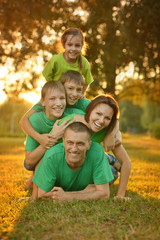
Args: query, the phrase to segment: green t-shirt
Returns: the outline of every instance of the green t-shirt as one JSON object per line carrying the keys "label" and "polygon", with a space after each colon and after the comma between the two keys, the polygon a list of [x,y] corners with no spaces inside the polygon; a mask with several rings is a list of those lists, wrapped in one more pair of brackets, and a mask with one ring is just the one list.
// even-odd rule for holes
{"label": "green t-shirt", "polygon": [[85,84],[89,84],[93,82],[93,79],[90,68],[90,65],[87,59],[83,56],[82,55],[82,59],[83,69],[81,70],[79,69],[78,60],[78,58],[75,64],[71,65],[65,61],[64,56],[63,58],[63,53],[61,53],[59,54],[53,55],[49,62],[46,65],[42,73],[46,80],[49,81],[59,81],[61,77],[63,74],[64,73],[70,70],[76,71],[81,73],[83,76],[85,80]]}
{"label": "green t-shirt", "polygon": [[[84,98],[84,99],[77,100],[77,102],[73,105],[67,105],[66,108],[76,108],[82,110],[84,112],[85,112],[87,107],[90,102],[90,100]],[[44,109],[41,103],[41,101],[40,101],[31,108],[37,112],[45,111],[44,110]]]}
{"label": "green t-shirt", "polygon": [[[54,124],[56,120],[52,120],[47,118],[46,114],[43,112],[35,112],[37,113],[33,113],[30,117],[29,120],[34,130],[41,134],[48,133],[50,132],[53,127]],[[27,136],[26,141],[25,150],[28,151],[32,151],[37,148],[40,144],[35,139],[30,136]]]}
{"label": "green t-shirt", "polygon": [[84,162],[82,166],[79,170],[75,171],[71,170],[67,164],[65,157],[65,153],[63,143],[56,145],[51,148],[47,150],[34,176],[33,181],[38,187],[44,191],[49,192],[55,186],[62,187],[64,191],[76,191],[83,190],[89,184],[104,184],[111,181],[113,177],[108,161],[107,161],[102,147],[97,143],[92,143],[90,149],[86,153],[86,157]]}
{"label": "green t-shirt", "polygon": [[[52,120],[47,118],[46,114],[43,112],[35,112],[30,116],[29,120],[34,130],[41,134],[50,133],[56,120]],[[26,141],[25,150],[28,151],[32,151],[37,148],[40,144],[35,139],[30,136],[27,136]],[[65,109],[63,116],[64,119],[66,119],[66,116],[70,115],[73,113],[80,114],[78,115],[82,115],[84,114],[82,110],[71,108],[73,109],[68,108],[70,109]],[[62,142],[62,139],[60,139],[59,138],[58,143]],[[72,117],[71,118],[72,120]]]}

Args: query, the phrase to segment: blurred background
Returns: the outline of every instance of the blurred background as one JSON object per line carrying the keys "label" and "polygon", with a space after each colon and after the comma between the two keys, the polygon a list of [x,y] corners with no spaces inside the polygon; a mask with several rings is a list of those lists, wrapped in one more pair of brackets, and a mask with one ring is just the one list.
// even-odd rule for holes
{"label": "blurred background", "polygon": [[124,132],[148,134],[160,139],[160,0],[102,0],[78,0],[0,0],[0,117],[0,136],[25,136],[20,128],[18,123],[23,114],[35,103],[40,99],[40,91],[46,80],[42,77],[42,70],[52,55],[57,53],[57,44],[64,30],[70,27],[80,28],[83,32],[88,46],[86,57],[90,63],[94,81],[90,86],[86,93],[86,97],[91,99],[97,95],[109,92],[113,94],[117,100],[120,106],[120,130]]}

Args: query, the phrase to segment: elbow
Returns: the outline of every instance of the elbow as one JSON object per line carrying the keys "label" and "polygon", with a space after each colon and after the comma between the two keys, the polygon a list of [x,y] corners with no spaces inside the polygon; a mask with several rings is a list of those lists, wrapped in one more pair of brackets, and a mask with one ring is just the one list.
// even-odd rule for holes
{"label": "elbow", "polygon": [[26,159],[25,157],[26,164],[30,167],[34,167],[35,165],[32,160],[31,158],[27,157]]}
{"label": "elbow", "polygon": [[20,119],[19,124],[21,127],[22,129],[23,127],[23,121],[24,120]]}

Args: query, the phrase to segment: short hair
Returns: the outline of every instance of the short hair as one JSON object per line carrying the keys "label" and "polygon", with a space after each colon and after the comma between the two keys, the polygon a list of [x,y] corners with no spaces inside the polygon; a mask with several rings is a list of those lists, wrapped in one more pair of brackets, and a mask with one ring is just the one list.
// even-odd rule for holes
{"label": "short hair", "polygon": [[48,90],[49,89],[53,89],[58,90],[65,93],[65,90],[63,84],[60,82],[52,81],[48,81],[47,84],[46,82],[42,88],[41,93],[41,98],[44,99]]}
{"label": "short hair", "polygon": [[66,127],[66,128],[64,132],[64,137],[67,130],[68,129],[69,131],[69,129],[75,132],[86,132],[90,140],[91,138],[91,131],[90,130],[84,123],[80,122],[74,122],[70,124]]}
{"label": "short hair", "polygon": [[117,102],[111,94],[105,94],[107,95],[102,95],[98,96],[91,101],[88,105],[85,112],[85,116],[84,116],[87,123],[89,122],[89,120],[91,113],[95,107],[99,104],[103,103],[108,105],[113,109],[114,113],[112,117],[111,121],[107,129],[107,132],[111,132],[115,126],[116,124],[116,120],[118,119],[119,113],[119,107]]}
{"label": "short hair", "polygon": [[74,83],[79,84],[83,86],[85,85],[85,81],[81,73],[80,73],[76,71],[70,70],[66,72],[61,76],[60,81],[62,84],[63,84],[68,81],[69,82],[76,82]]}

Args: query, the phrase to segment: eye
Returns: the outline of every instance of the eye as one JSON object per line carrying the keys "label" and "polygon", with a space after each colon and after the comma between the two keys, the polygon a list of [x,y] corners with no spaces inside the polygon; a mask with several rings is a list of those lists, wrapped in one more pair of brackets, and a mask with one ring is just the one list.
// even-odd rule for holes
{"label": "eye", "polygon": [[82,91],[81,87],[80,89],[77,89],[77,92],[82,92]]}
{"label": "eye", "polygon": [[80,142],[79,141],[78,146],[84,146],[84,143]]}
{"label": "eye", "polygon": [[99,112],[97,112],[95,113],[99,116],[103,115]]}

